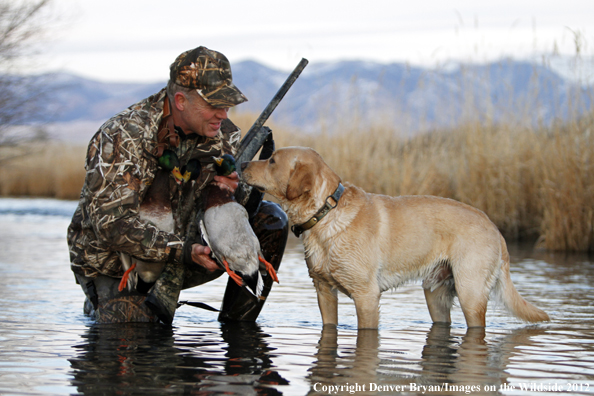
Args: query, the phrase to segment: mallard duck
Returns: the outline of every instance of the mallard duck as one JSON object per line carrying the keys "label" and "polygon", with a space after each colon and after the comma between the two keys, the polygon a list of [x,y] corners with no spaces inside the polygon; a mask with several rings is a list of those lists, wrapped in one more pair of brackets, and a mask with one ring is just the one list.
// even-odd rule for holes
{"label": "mallard duck", "polygon": [[[263,285],[262,272],[267,273],[278,283],[278,278],[273,266],[263,258],[259,242],[250,225],[247,211],[243,206],[237,203],[230,192],[222,189],[215,185],[210,185],[205,190],[205,206],[204,219],[200,223],[201,232],[206,243],[211,249],[215,258],[232,279],[241,287],[245,284],[250,291],[258,298],[261,294]],[[225,172],[236,167],[232,155],[225,158],[216,158],[218,174],[222,176],[219,172]],[[233,160],[232,164],[226,163]]]}
{"label": "mallard duck", "polygon": [[[175,152],[171,150],[165,150],[158,161],[162,169],[158,170],[154,180],[146,194],[139,208],[139,218],[145,222],[152,224],[162,231],[174,233],[174,222],[170,198],[169,175],[170,172],[178,184],[186,183],[197,179],[201,172],[200,162],[196,159],[191,160],[180,171],[180,162]],[[146,284],[154,283],[164,268],[165,263],[146,262],[132,257],[125,253],[119,253],[125,271],[118,288],[121,292],[128,284],[129,290],[139,284],[139,278]]]}
{"label": "mallard duck", "polygon": [[[139,208],[139,218],[143,221],[152,224],[160,230],[171,233],[174,233],[174,222],[170,200],[169,185],[169,170],[164,169],[158,171],[153,182],[149,188]],[[128,285],[129,290],[137,286],[139,277],[146,284],[154,283],[164,268],[165,263],[147,262],[140,260],[125,253],[120,253],[120,258],[125,271],[118,288],[120,292]]]}

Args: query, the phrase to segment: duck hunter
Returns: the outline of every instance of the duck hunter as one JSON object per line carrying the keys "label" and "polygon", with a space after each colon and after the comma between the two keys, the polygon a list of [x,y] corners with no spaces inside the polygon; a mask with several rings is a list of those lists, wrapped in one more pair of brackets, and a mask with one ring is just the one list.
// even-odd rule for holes
{"label": "duck hunter", "polygon": [[[263,256],[278,271],[288,236],[288,218],[278,205],[262,200],[263,195],[242,182],[236,171],[225,177],[215,173],[215,159],[229,153],[242,161],[249,161],[261,147],[260,159],[267,159],[275,149],[270,129],[262,126],[284,93],[276,97],[267,108],[242,141],[240,131],[227,117],[229,109],[246,101],[246,97],[233,83],[229,60],[222,54],[202,46],[180,54],[170,67],[170,78],[167,86],[157,93],[129,107],[104,123],[90,141],[85,162],[86,175],[79,202],[69,227],[67,236],[72,270],[85,295],[84,312],[99,323],[136,322],[173,322],[180,291],[214,280],[224,273],[213,259],[211,251],[203,239],[198,224],[204,212],[205,187],[214,184],[233,193],[236,201],[245,207],[249,216],[249,222],[260,243]],[[264,278],[264,288],[259,299],[229,277],[219,313],[219,321],[255,321],[273,284],[269,276]],[[136,262],[151,270],[144,277],[134,270]]]}

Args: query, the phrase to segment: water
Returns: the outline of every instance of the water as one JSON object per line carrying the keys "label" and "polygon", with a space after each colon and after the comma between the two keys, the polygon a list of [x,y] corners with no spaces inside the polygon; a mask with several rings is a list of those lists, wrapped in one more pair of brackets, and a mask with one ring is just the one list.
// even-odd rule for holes
{"label": "water", "polygon": [[[354,306],[349,299],[341,295],[339,308],[340,324],[337,330],[323,332],[314,290],[306,271],[301,244],[292,238],[279,273],[281,284],[275,286],[256,324],[220,325],[216,313],[185,306],[178,309],[173,328],[153,325],[95,325],[82,314],[83,294],[70,271],[65,232],[76,203],[50,200],[0,199],[0,395],[113,395],[188,394],[211,395],[225,394],[256,395],[396,394],[455,395],[475,394],[540,395],[560,391],[566,394],[594,394],[594,264],[586,255],[546,254],[512,245],[512,277],[520,293],[552,316],[551,324],[527,325],[512,318],[496,306],[489,306],[486,331],[467,330],[459,307],[452,311],[453,326],[432,326],[420,286],[414,283],[382,296],[380,331],[357,331]],[[226,280],[225,276],[199,288],[182,292],[181,298],[219,306]]]}

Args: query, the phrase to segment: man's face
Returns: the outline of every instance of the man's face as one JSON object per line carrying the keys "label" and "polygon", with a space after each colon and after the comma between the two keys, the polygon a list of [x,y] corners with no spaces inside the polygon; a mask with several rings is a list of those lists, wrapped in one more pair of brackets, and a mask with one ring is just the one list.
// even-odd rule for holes
{"label": "man's face", "polygon": [[181,113],[182,121],[184,125],[180,125],[186,134],[196,133],[201,136],[212,137],[216,136],[220,129],[222,120],[226,119],[229,108],[214,108],[195,92],[190,94],[184,95],[186,99],[184,109]]}

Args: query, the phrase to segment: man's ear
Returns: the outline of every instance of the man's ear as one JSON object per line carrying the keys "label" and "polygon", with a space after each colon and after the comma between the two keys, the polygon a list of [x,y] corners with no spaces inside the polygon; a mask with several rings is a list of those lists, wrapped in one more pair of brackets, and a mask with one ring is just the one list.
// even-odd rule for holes
{"label": "man's ear", "polygon": [[297,164],[291,173],[288,181],[286,193],[286,198],[289,200],[293,200],[310,191],[313,187],[314,180],[314,176],[309,166],[305,165]]}
{"label": "man's ear", "polygon": [[188,100],[184,94],[180,92],[176,92],[174,96],[174,105],[178,111],[184,111],[185,108],[187,104]]}

